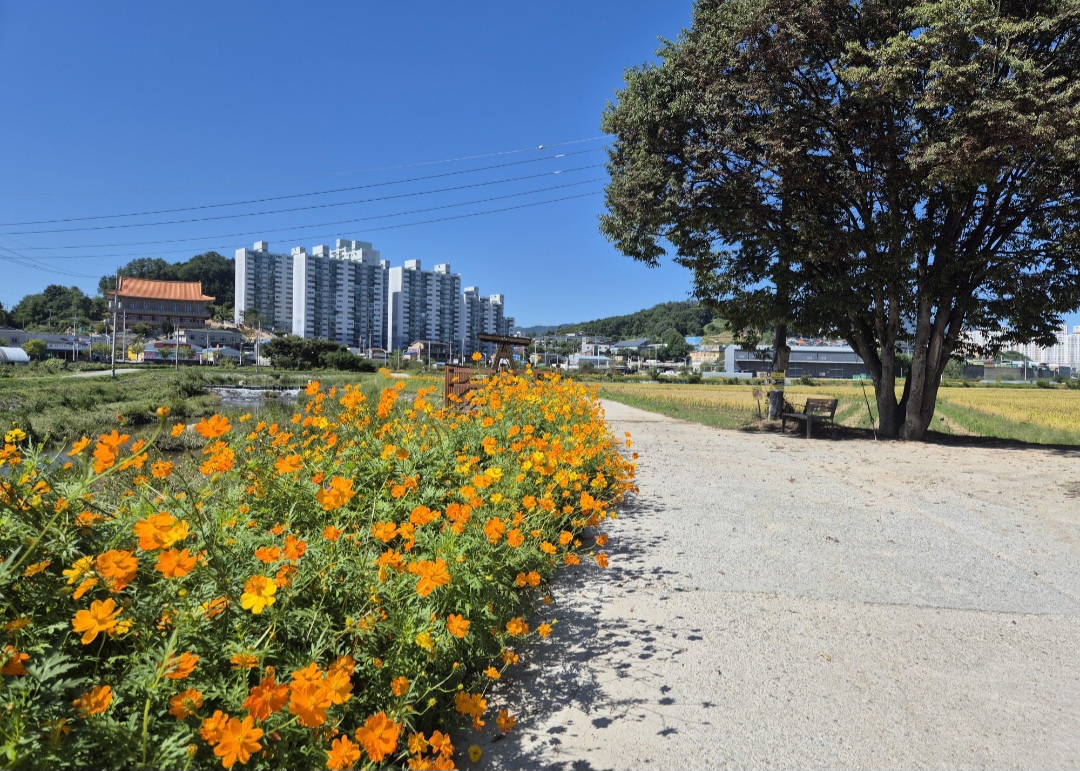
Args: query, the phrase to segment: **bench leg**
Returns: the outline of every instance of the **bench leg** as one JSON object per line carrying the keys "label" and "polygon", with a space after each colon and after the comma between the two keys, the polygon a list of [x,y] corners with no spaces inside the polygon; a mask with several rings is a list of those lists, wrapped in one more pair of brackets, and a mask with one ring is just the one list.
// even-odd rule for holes
{"label": "bench leg", "polygon": [[807,427],[807,439],[810,439],[812,434],[812,428],[813,416],[808,415],[806,419]]}

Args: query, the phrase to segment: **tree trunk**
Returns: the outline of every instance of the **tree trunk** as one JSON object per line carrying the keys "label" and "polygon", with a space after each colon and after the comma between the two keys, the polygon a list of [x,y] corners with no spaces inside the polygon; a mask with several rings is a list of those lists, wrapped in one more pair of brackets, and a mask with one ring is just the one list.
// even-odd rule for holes
{"label": "tree trunk", "polygon": [[[950,313],[941,312],[925,337],[925,345],[916,349],[909,379],[911,398],[907,401],[900,438],[917,441],[923,440],[932,421],[936,406],[936,400],[944,369],[956,346],[962,322],[962,315],[955,309]],[[921,338],[917,334],[916,343]]]}
{"label": "tree trunk", "polygon": [[[774,332],[774,343],[772,365],[772,372],[785,372],[790,358],[790,348],[787,344],[787,329],[786,324],[781,322],[776,325]],[[768,404],[768,419],[773,420],[780,419],[783,412],[784,398],[783,388],[770,390]]]}

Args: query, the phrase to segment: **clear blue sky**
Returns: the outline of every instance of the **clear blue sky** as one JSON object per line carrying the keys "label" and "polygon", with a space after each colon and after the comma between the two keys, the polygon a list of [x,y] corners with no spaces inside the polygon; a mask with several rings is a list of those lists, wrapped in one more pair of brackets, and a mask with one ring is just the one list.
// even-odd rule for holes
{"label": "clear blue sky", "polygon": [[[569,322],[627,312],[688,295],[691,274],[673,264],[652,271],[617,253],[596,231],[603,184],[600,113],[622,82],[623,69],[652,59],[660,36],[673,37],[690,22],[691,0],[551,0],[541,3],[225,2],[146,3],[0,2],[0,221],[0,300],[6,308],[50,283],[76,284],[93,295],[99,277],[138,256],[177,261],[211,249],[226,255],[263,238],[275,249],[332,242],[335,236],[371,241],[393,265],[419,258],[426,268],[447,261],[467,285],[506,295],[508,312],[522,325]],[[301,194],[271,202],[79,222],[19,225],[15,223],[197,207]],[[570,197],[565,201],[427,224],[414,223]],[[254,215],[262,211],[303,206],[322,208]],[[564,145],[553,150],[516,152],[541,145]],[[323,195],[324,190],[363,188]]]}

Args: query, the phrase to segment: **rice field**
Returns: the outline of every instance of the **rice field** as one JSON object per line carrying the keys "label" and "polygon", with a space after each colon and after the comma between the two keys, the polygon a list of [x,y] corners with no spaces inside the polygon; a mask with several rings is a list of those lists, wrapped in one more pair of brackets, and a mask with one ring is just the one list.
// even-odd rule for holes
{"label": "rice field", "polygon": [[[1001,387],[946,388],[940,390],[932,431],[947,434],[983,436],[1043,444],[1080,444],[1080,390]],[[602,397],[679,418],[732,429],[751,429],[758,426],[758,403],[765,412],[767,387],[746,385],[605,383],[599,388]],[[836,422],[845,427],[868,429],[877,412],[872,388],[867,384],[865,394],[857,382],[813,386],[794,385],[785,388],[785,398],[799,408],[807,397],[838,398]],[[761,399],[754,398],[755,389],[761,393]]]}

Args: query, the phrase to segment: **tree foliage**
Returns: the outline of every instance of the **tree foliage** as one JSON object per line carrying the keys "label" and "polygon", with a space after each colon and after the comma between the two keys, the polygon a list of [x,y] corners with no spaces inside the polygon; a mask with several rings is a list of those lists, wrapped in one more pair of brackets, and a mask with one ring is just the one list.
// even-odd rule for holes
{"label": "tree foliage", "polygon": [[604,318],[561,327],[559,333],[578,332],[603,336],[618,340],[644,337],[659,339],[668,331],[673,329],[681,336],[697,336],[702,334],[706,325],[713,321],[713,312],[702,303],[695,301],[680,301],[663,303],[631,314]]}
{"label": "tree foliage", "polygon": [[329,340],[301,338],[290,334],[269,341],[262,348],[261,354],[269,357],[274,367],[289,369],[308,369],[318,367],[356,371],[376,371],[374,364],[351,353],[344,345]]}
{"label": "tree foliage", "polygon": [[73,320],[77,319],[79,328],[89,326],[92,321],[102,319],[106,311],[105,302],[89,297],[77,287],[66,287],[54,284],[46,287],[42,292],[25,296],[10,312],[10,321],[19,328],[39,332],[65,332],[72,328]]}
{"label": "tree foliage", "polygon": [[[741,331],[791,324],[803,333],[842,337],[863,357],[875,383],[882,434],[921,439],[932,416],[940,378],[951,355],[963,346],[965,328],[1003,329],[996,342],[1031,340],[1049,344],[1061,316],[1080,305],[1080,148],[1078,4],[1073,0],[943,0],[912,2],[893,0],[699,0],[691,28],[657,52],[663,61],[628,71],[626,85],[604,115],[604,129],[616,136],[609,158],[610,181],[601,229],[625,254],[654,266],[670,247],[676,261],[695,271],[695,292]],[[912,352],[912,370],[900,398],[895,397],[896,354],[902,347]]]}

